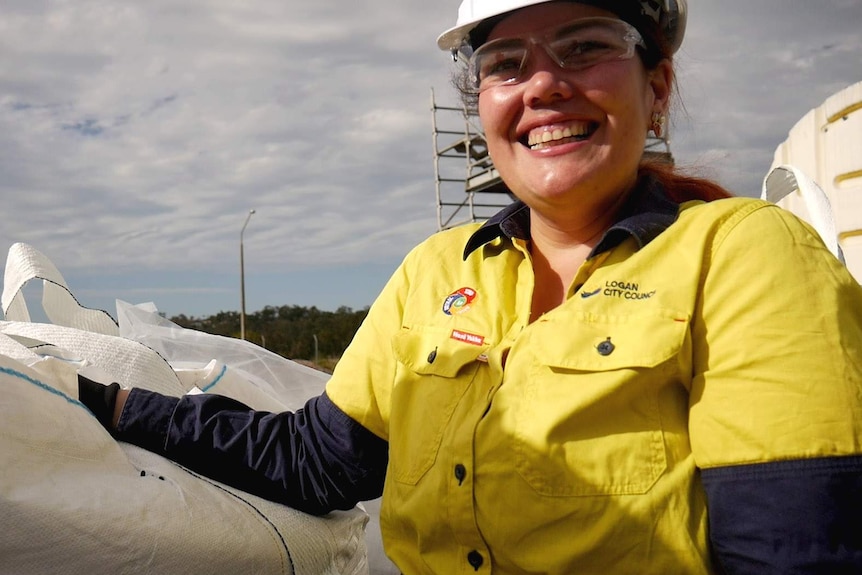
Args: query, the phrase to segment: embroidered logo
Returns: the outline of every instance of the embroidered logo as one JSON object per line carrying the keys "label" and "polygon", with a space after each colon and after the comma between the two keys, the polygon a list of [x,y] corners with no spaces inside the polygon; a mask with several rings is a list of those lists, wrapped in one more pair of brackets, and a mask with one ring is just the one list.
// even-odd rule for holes
{"label": "embroidered logo", "polygon": [[453,330],[449,338],[459,341],[478,346],[484,345],[484,337],[482,336],[458,330]]}
{"label": "embroidered logo", "polygon": [[642,289],[638,283],[621,281],[606,281],[604,286],[590,291],[582,291],[581,296],[584,300],[600,294],[606,297],[638,301],[651,299],[656,293],[656,290],[647,291]]}
{"label": "embroidered logo", "polygon": [[583,299],[587,299],[594,296],[599,294],[601,292],[601,288],[588,292],[581,292],[580,294]]}
{"label": "embroidered logo", "polygon": [[464,287],[449,295],[445,300],[442,308],[443,312],[448,315],[455,315],[462,314],[470,309],[470,305],[475,299],[478,293],[473,289],[468,287]]}

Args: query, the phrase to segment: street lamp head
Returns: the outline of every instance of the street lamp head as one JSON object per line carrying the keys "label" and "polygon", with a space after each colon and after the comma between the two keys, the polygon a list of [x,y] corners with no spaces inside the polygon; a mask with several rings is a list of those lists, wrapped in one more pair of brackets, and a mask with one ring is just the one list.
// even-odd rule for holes
{"label": "street lamp head", "polygon": [[255,209],[250,209],[245,220],[241,230],[240,235],[241,240],[242,242],[242,237],[252,215],[256,213]]}
{"label": "street lamp head", "polygon": [[251,214],[255,214],[256,212],[256,210],[254,209],[250,209],[249,213]]}

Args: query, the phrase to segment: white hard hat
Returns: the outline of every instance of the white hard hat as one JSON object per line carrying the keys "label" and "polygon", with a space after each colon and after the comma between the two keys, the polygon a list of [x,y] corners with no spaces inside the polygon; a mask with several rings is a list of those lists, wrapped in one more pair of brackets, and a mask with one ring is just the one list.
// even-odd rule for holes
{"label": "white hard hat", "polygon": [[[437,43],[441,50],[456,51],[469,41],[470,32],[485,20],[522,8],[552,0],[462,0],[459,10],[456,25],[439,36]],[[616,12],[619,6],[627,2],[636,3],[640,8],[640,14],[651,18],[660,25],[673,52],[681,45],[685,30],[687,13],[687,0],[608,0],[604,2],[593,0],[585,0],[585,3],[607,8],[608,10]]]}

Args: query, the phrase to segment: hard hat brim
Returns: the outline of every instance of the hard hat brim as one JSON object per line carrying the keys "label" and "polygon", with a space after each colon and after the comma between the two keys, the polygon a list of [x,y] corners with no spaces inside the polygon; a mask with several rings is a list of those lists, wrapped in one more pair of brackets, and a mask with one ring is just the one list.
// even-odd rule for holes
{"label": "hard hat brim", "polygon": [[441,50],[448,51],[458,50],[468,38],[471,31],[475,28],[482,22],[490,18],[533,5],[549,1],[549,0],[509,0],[495,3],[495,9],[490,12],[486,12],[472,15],[467,17],[466,21],[461,22],[463,16],[459,9],[459,23],[444,32],[438,37],[437,42],[438,46]]}
{"label": "hard hat brim", "polygon": [[[495,2],[495,8],[490,12],[475,14],[466,17],[459,11],[459,22],[453,27],[443,32],[437,39],[437,44],[440,49],[446,51],[457,51],[468,41],[470,33],[485,20],[551,0],[510,0]],[[687,21],[687,0],[667,0],[667,5],[674,8],[667,17],[672,21],[668,23],[670,30],[666,31],[668,42],[674,54],[679,48],[683,39]]]}

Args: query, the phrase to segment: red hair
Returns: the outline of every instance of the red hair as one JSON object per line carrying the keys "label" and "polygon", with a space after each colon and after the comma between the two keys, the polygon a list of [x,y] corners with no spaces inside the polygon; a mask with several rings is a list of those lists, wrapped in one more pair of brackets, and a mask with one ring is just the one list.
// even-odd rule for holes
{"label": "red hair", "polygon": [[683,174],[676,170],[672,165],[658,162],[643,162],[639,168],[639,176],[650,175],[663,186],[669,198],[676,203],[680,203],[693,200],[701,200],[706,202],[734,196],[728,190],[716,183],[707,179]]}

